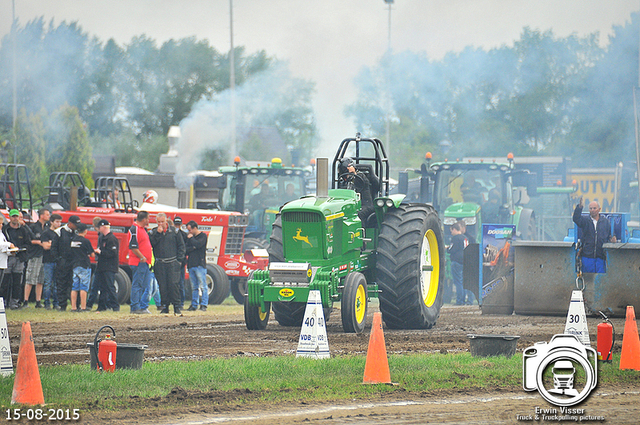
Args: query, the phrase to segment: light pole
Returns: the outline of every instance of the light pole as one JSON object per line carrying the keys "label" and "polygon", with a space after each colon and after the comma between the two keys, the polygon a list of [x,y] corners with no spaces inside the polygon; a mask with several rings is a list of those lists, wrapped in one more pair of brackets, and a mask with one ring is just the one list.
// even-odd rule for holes
{"label": "light pole", "polygon": [[[634,108],[635,128],[636,138],[635,136],[636,148],[636,168],[637,178],[640,183],[640,136],[639,132],[640,130],[640,126],[638,120],[639,119],[638,115],[636,93],[636,89],[634,89],[633,94]],[[638,85],[640,88],[640,39],[639,41],[639,57],[638,66],[639,64],[638,73]],[[638,184],[639,197],[640,195],[640,184]],[[638,24],[640,27],[640,16],[638,19]]]}
{"label": "light pole", "polygon": [[[391,15],[392,5],[394,2],[394,0],[384,0],[388,7],[388,42],[387,53],[390,57],[391,47]],[[390,113],[389,109],[386,113],[386,142],[389,147],[390,141]]]}
{"label": "light pole", "polygon": [[16,45],[16,32],[15,9],[15,0],[12,0],[12,75],[12,96],[13,94],[12,106],[13,118],[12,122],[13,126],[13,135],[15,140],[16,133],[17,107],[17,84]]}
{"label": "light pole", "polygon": [[388,50],[392,49],[391,48],[391,15],[392,5],[394,2],[394,0],[384,0],[387,5],[388,3]]}
{"label": "light pole", "polygon": [[235,57],[234,52],[233,29],[233,0],[229,0],[230,8],[230,51],[229,55],[230,67],[230,95],[231,117],[232,156],[234,157],[238,155],[236,135],[236,116],[235,93]]}

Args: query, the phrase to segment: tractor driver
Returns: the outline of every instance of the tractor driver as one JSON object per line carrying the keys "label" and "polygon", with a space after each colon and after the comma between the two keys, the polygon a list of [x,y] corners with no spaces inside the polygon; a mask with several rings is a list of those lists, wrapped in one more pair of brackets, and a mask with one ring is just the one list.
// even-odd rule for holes
{"label": "tractor driver", "polygon": [[268,205],[274,201],[271,192],[268,181],[264,181],[260,186],[260,192],[254,195],[253,196],[250,202],[254,209],[265,209]]}
{"label": "tractor driver", "polygon": [[339,187],[354,190],[360,194],[361,204],[361,211],[357,214],[364,224],[366,220],[374,211],[372,195],[370,189],[370,183],[366,175],[355,169],[355,162],[350,157],[345,157],[340,162],[338,166],[339,176]]}

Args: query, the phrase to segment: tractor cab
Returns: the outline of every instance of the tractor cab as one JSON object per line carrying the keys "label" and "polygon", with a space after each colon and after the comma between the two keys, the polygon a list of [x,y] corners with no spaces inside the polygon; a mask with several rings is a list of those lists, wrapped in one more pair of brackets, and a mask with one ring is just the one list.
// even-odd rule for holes
{"label": "tractor cab", "polygon": [[102,206],[129,213],[135,212],[138,208],[138,202],[133,200],[130,186],[127,179],[122,177],[98,177],[95,181],[95,187],[93,190],[93,198]]}
{"label": "tractor cab", "polygon": [[76,172],[52,172],[49,177],[49,184],[44,188],[48,191],[47,204],[55,210],[70,210],[73,203],[76,206],[85,206],[92,203],[91,192],[86,186],[80,174]]}
{"label": "tractor cab", "polygon": [[470,158],[465,160],[439,162],[430,165],[430,177],[433,181],[432,194],[432,203],[442,217],[445,228],[445,240],[447,244],[450,237],[449,227],[457,221],[462,220],[466,224],[467,234],[473,235],[478,242],[482,237],[482,224],[515,224],[517,228],[517,236],[521,239],[536,239],[537,235],[535,212],[530,208],[523,207],[531,197],[538,196],[535,180],[535,175],[525,170],[514,170],[513,155],[509,154],[508,162],[486,161],[480,158]]}
{"label": "tractor cab", "polygon": [[536,174],[528,171],[516,169],[513,154],[508,154],[507,161],[495,159],[475,158],[463,158],[462,160],[433,162],[431,153],[426,153],[426,163],[418,170],[412,170],[422,176],[417,179],[409,180],[407,172],[401,173],[398,186],[394,189],[396,193],[406,194],[407,200],[431,203],[442,218],[444,226],[445,243],[449,244],[450,236],[449,228],[454,222],[462,220],[466,225],[467,233],[479,241],[482,235],[482,224],[513,224],[517,226],[516,235],[523,240],[538,238],[536,216],[533,210],[527,206],[531,199],[539,196],[536,180]]}
{"label": "tractor cab", "polygon": [[334,158],[332,166],[332,181],[331,187],[334,189],[344,187],[344,182],[339,172],[339,165],[342,159],[349,157],[355,162],[355,169],[366,176],[369,182],[372,199],[389,195],[389,162],[383,144],[377,139],[373,139],[361,138],[360,133],[357,133],[355,138],[349,138],[342,141]]}
{"label": "tractor cab", "polygon": [[85,184],[80,174],[76,172],[54,172],[49,176],[48,194],[46,204],[54,210],[70,210],[79,207],[108,208],[121,212],[132,213],[138,205],[133,200],[129,184],[126,178],[118,177],[97,177],[94,183],[94,188],[90,190]]}
{"label": "tractor cab", "polygon": [[447,162],[432,164],[431,169],[434,173],[433,204],[436,209],[443,217],[443,222],[445,226],[445,241],[451,237],[448,228],[458,220],[463,220],[467,227],[468,234],[473,235],[477,241],[481,239],[481,223],[508,223],[512,220],[510,216],[514,208],[511,181],[507,176],[510,169],[508,164],[491,164],[468,162]]}

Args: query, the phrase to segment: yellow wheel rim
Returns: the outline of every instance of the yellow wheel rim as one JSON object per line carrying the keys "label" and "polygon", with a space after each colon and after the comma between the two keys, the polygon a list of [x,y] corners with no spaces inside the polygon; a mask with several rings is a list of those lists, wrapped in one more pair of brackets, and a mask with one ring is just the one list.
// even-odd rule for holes
{"label": "yellow wheel rim", "polygon": [[261,307],[258,307],[258,310],[260,321],[264,321],[265,320],[267,315],[267,311],[263,311]]}
{"label": "yellow wheel rim", "polygon": [[357,323],[362,323],[364,319],[366,311],[366,302],[367,304],[366,295],[366,291],[363,285],[359,285],[357,291],[355,299],[355,316]]}
{"label": "yellow wheel rim", "polygon": [[431,307],[435,302],[439,287],[440,262],[439,255],[438,242],[435,234],[433,230],[429,229],[424,235],[421,248],[420,265],[420,274],[423,302],[427,307]]}

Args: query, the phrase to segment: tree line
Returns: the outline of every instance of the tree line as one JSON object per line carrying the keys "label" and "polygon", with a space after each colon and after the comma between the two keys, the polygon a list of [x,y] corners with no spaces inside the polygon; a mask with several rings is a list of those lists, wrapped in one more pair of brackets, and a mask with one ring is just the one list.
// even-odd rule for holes
{"label": "tree line", "polygon": [[[525,28],[513,45],[486,50],[470,47],[435,61],[423,52],[388,52],[374,67],[363,67],[355,81],[359,98],[344,111],[364,135],[384,138],[388,122],[391,140],[386,143],[395,164],[415,167],[428,150],[438,157],[502,156],[511,151],[518,155],[569,155],[577,166],[608,166],[635,156],[633,88],[638,86],[638,48],[639,14],[633,14],[630,23],[615,27],[606,47],[599,46],[599,35],[556,37],[552,32]],[[91,37],[76,23],[60,23],[57,27],[41,18],[15,27],[18,112],[14,134],[12,106],[13,76],[13,34],[6,35],[0,43],[0,145],[5,161],[17,160],[28,165],[36,184],[44,187],[50,171],[79,171],[90,185],[92,168],[91,154],[116,155],[117,165],[130,165],[155,170],[160,154],[168,150],[166,134],[170,126],[178,124],[202,103],[220,101],[229,87],[229,52],[219,52],[206,41],[188,37],[159,44],[142,34],[124,45]],[[273,85],[286,88],[282,93],[272,89],[245,99],[252,106],[238,116],[240,125],[276,126],[286,145],[311,156],[318,139],[311,101],[315,88],[312,82],[291,77],[290,73],[278,71]],[[241,88],[254,78],[287,65],[261,51],[249,54],[240,46],[235,51],[236,85]],[[207,147],[201,166],[211,169],[229,162],[225,152]],[[251,140],[243,154],[260,153],[259,141]],[[255,108],[259,103],[269,104],[269,113]]]}
{"label": "tree line", "polygon": [[459,158],[465,156],[505,156],[509,151],[519,155],[554,155],[571,157],[575,166],[611,166],[619,161],[635,161],[635,143],[633,89],[638,86],[638,46],[639,16],[636,12],[626,25],[614,27],[607,46],[600,48],[598,35],[557,37],[551,32],[524,28],[519,39],[511,46],[503,46],[486,51],[469,47],[461,52],[448,54],[441,60],[432,60],[424,53],[403,52],[386,54],[375,66],[363,68],[356,80],[359,92],[357,101],[347,108],[346,113],[355,119],[360,132],[384,136],[389,122],[391,158],[404,158],[408,164],[417,165],[429,150],[437,157]]}
{"label": "tree line", "polygon": [[[168,150],[167,134],[169,127],[180,123],[198,102],[213,101],[229,87],[230,73],[229,52],[219,52],[206,41],[194,37],[164,42],[160,45],[145,35],[135,37],[126,45],[119,45],[112,39],[105,42],[90,36],[76,23],[62,23],[56,26],[40,18],[23,25],[14,25],[18,113],[14,141],[13,122],[13,34],[6,34],[0,45],[0,140],[4,145],[5,160],[13,161],[14,147],[18,162],[27,163],[35,182],[42,184],[50,171],[79,171],[89,184],[92,168],[91,153],[116,155],[116,165],[130,165],[155,170],[160,155]],[[272,125],[277,127],[287,145],[308,150],[314,140],[316,129],[310,105],[314,87],[309,81],[296,79],[294,83],[298,97],[294,107],[288,107],[270,123],[258,122],[254,125]],[[279,62],[262,51],[248,54],[242,46],[234,50],[236,85],[240,87],[250,78],[275,66]],[[217,161],[208,160],[208,166],[225,165],[228,159],[222,153],[210,152]]]}

